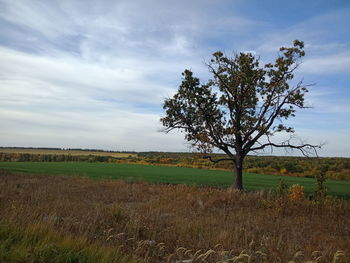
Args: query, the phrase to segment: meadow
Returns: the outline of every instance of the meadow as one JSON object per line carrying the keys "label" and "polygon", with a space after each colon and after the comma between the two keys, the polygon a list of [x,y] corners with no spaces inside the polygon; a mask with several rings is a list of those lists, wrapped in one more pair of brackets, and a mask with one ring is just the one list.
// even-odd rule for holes
{"label": "meadow", "polygon": [[[32,153],[8,152],[9,160],[0,162],[0,262],[66,262],[181,263],[350,263],[350,226],[348,222],[350,211],[350,181],[326,180],[329,196],[316,200],[313,195],[316,185],[315,177],[282,176],[248,172],[244,174],[244,184],[247,192],[239,192],[231,189],[233,173],[203,162],[181,154],[149,153],[108,157],[108,152],[79,151],[77,155],[61,154],[61,150],[50,153],[38,149]],[[305,194],[295,199],[287,190],[281,191],[281,179],[288,187],[297,184],[304,186]],[[286,161],[282,157],[276,161],[266,158],[261,160],[251,156],[248,165],[262,169],[272,163]],[[335,165],[347,169],[346,160],[341,160],[345,165]],[[298,159],[287,159],[287,166]],[[22,161],[24,156],[32,161]],[[66,161],[51,161],[59,158]],[[327,159],[328,164],[334,160]],[[182,167],[188,165],[193,168]]]}
{"label": "meadow", "polygon": [[[54,175],[73,175],[86,176],[95,179],[122,179],[128,181],[135,182],[146,181],[144,182],[175,184],[183,184],[203,186],[228,187],[232,185],[233,177],[232,172],[226,171],[166,166],[131,164],[92,163],[83,162],[0,162],[0,170],[12,172],[43,174]],[[304,186],[306,194],[311,194],[316,186],[314,178],[306,178],[291,176],[285,176],[267,175],[251,173],[245,173],[244,178],[245,190],[252,191],[265,189],[266,190],[276,189],[282,179],[288,185],[299,184]],[[329,194],[343,198],[350,199],[350,181],[343,181],[327,180],[326,185],[329,189]]]}
{"label": "meadow", "polygon": [[348,201],[331,198],[326,198],[321,202],[304,199],[294,200],[285,195],[278,195],[263,191],[248,193],[227,189],[181,185],[138,183],[132,183],[119,180],[95,180],[85,177],[23,174],[0,172],[0,262],[142,262],[157,263],[161,262],[178,263],[222,263],[226,262],[235,263],[349,263],[350,247],[350,206]]}

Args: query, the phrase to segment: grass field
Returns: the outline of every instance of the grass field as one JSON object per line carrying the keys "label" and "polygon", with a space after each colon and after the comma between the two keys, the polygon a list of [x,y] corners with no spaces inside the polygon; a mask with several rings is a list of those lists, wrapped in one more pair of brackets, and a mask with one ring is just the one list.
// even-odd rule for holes
{"label": "grass field", "polygon": [[[144,165],[96,163],[76,162],[0,162],[0,170],[38,174],[67,175],[74,175],[85,176],[96,179],[122,179],[128,181],[140,181],[176,184],[182,184],[206,186],[229,187],[232,183],[233,177],[231,172],[177,167],[171,167]],[[244,176],[244,184],[246,189],[250,191],[264,189],[276,189],[282,178],[287,185],[298,184],[304,186],[306,193],[311,193],[315,188],[315,179],[311,178],[301,178],[288,176],[260,175],[261,174],[246,173]],[[338,181],[328,180],[326,185],[329,189],[330,194],[340,197],[350,199],[350,181]]]}
{"label": "grass field", "polygon": [[258,263],[350,263],[350,202],[329,197],[321,203],[304,199],[297,201],[267,192],[241,192],[230,189],[223,189],[211,187],[194,187],[183,185],[157,184],[149,183],[131,183],[120,180],[93,180],[87,177],[38,175],[19,173],[0,172],[0,262],[91,262],[113,262],[112,258],[117,258],[116,262],[171,263],[181,262],[204,263],[221,263],[225,262]]}
{"label": "grass field", "polygon": [[18,148],[2,148],[1,147],[0,152],[7,153],[31,154],[35,154],[54,155],[62,155],[83,156],[91,155],[96,156],[107,156],[117,158],[137,157],[137,153],[127,153],[121,152],[123,153],[115,152],[96,151],[80,150],[63,150],[41,149],[28,149],[22,148],[24,149]]}

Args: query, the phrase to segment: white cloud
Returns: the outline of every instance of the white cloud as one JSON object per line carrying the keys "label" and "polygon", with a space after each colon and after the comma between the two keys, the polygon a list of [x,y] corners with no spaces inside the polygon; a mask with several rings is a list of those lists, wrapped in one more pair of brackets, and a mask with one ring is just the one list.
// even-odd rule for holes
{"label": "white cloud", "polygon": [[[24,100],[26,95],[33,97],[34,94],[47,97],[51,96],[58,99],[62,98],[74,100],[78,97],[99,97],[102,99],[117,99],[121,101],[133,101],[141,103],[150,103],[159,104],[161,98],[172,90],[172,87],[166,87],[160,81],[147,79],[149,75],[160,69],[161,65],[149,62],[139,61],[132,59],[127,59],[115,61],[111,63],[107,66],[102,64],[88,62],[71,57],[66,56],[62,58],[37,56],[15,51],[5,48],[0,48],[0,56],[2,60],[0,67],[1,82],[3,91],[2,97],[6,96],[11,97],[17,93],[21,93]],[[174,69],[180,72],[179,65],[172,65]],[[145,67],[144,71],[141,67]]]}
{"label": "white cloud", "polygon": [[[66,14],[60,9],[56,7],[45,4],[45,2],[41,1],[34,1],[30,2],[26,1],[13,1],[9,0],[7,1],[3,1],[3,7],[0,13],[2,18],[17,25],[23,26],[34,30],[43,35],[43,36],[52,37],[63,34],[69,34],[73,33],[70,26],[71,21],[67,20]],[[62,19],[63,16],[66,19]]]}
{"label": "white cloud", "polygon": [[302,66],[301,70],[306,73],[320,74],[342,72],[349,72],[349,67],[350,53],[349,54],[350,43],[348,39],[336,41],[335,37],[340,38],[339,36],[348,34],[349,13],[350,9],[343,9],[330,12],[326,12],[304,20],[287,28],[282,28],[278,30],[270,32],[264,35],[262,43],[256,49],[258,54],[276,57],[278,49],[282,46],[291,46],[294,39],[298,39],[304,41],[305,45],[306,55],[305,60]]}
{"label": "white cloud", "polygon": [[305,59],[304,63],[301,65],[301,69],[304,73],[315,74],[322,74],[345,73],[350,73],[350,52],[341,52],[343,53],[339,53],[326,56],[318,57],[313,57]]}
{"label": "white cloud", "polygon": [[40,146],[92,148],[99,148],[115,150],[131,150],[146,151],[150,150],[179,151],[185,149],[182,136],[175,134],[170,136],[157,132],[159,125],[159,116],[154,114],[131,113],[127,111],[115,110],[106,114],[96,114],[88,115],[85,113],[64,112],[52,114],[48,113],[26,113],[22,111],[1,111],[0,116],[4,128],[0,132],[0,144],[4,146]]}
{"label": "white cloud", "polygon": [[321,130],[317,129],[302,129],[304,130],[299,130],[298,134],[308,142],[312,142],[316,144],[324,144],[318,152],[319,156],[330,157],[350,157],[350,149],[347,143],[349,139],[350,129]]}
{"label": "white cloud", "polygon": [[[167,136],[158,132],[160,125],[159,121],[162,101],[174,91],[174,87],[164,84],[164,80],[151,79],[149,75],[159,71],[165,63],[155,63],[155,61],[139,61],[135,59],[112,60],[107,63],[94,63],[90,61],[81,60],[66,54],[61,57],[40,56],[28,54],[6,48],[0,48],[0,90],[1,111],[0,118],[3,127],[0,133],[0,145],[74,147],[99,148],[121,150],[184,150],[183,139],[175,134]],[[173,70],[180,72],[180,65],[167,63],[167,67],[172,67],[170,81],[178,78],[181,74],[174,74]]]}

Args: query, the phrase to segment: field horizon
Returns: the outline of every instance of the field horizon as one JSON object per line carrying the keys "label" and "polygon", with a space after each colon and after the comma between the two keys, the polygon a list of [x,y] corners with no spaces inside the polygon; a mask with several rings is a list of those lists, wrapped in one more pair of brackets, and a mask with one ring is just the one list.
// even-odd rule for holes
{"label": "field horizon", "polygon": [[[172,151],[150,150],[145,151],[125,150],[118,150],[100,149],[80,148],[58,147],[39,147],[5,146],[0,146],[0,152],[19,153],[26,153],[30,154],[32,153],[55,154],[68,154],[70,153],[75,155],[80,153],[88,155],[90,154],[95,155],[99,155],[108,156],[109,153],[112,158],[113,156],[120,157],[126,157],[129,155],[135,155],[144,153],[175,154],[179,154],[190,155],[197,154],[197,152],[191,151]],[[263,157],[277,157],[300,158],[337,158],[350,159],[350,156],[326,155],[328,156],[310,156],[306,157],[300,154],[291,155],[291,154],[254,154],[250,154],[246,156]],[[222,156],[226,156],[225,153],[214,152],[213,155]],[[119,156],[114,154],[122,154]]]}

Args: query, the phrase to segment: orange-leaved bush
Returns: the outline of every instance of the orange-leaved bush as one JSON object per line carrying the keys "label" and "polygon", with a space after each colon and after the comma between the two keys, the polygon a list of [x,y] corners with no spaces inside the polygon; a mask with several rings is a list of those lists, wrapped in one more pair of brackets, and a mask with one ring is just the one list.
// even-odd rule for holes
{"label": "orange-leaved bush", "polygon": [[288,189],[289,193],[289,196],[288,194],[289,200],[294,201],[298,201],[303,199],[304,197],[304,187],[298,184],[294,184]]}

